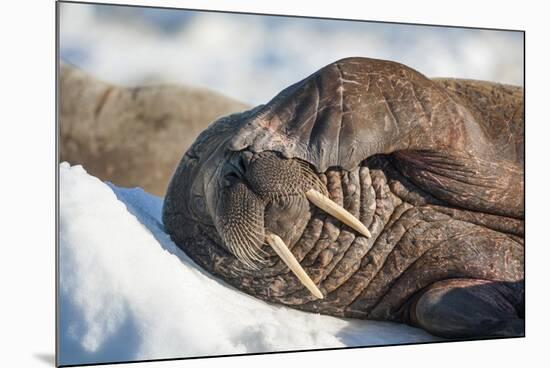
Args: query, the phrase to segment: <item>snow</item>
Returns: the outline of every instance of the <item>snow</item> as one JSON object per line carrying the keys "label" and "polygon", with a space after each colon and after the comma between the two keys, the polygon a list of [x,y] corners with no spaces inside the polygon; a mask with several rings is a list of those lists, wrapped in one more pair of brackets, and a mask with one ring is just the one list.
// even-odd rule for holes
{"label": "snow", "polygon": [[138,188],[121,188],[88,175],[83,167],[62,163],[60,167],[59,292],[60,323],[59,334],[61,364],[79,364],[116,361],[185,357],[293,350],[392,344],[433,341],[438,339],[423,331],[408,326],[385,322],[350,320],[303,312],[263,302],[238,291],[204,272],[177,247],[163,230],[161,219],[162,198],[151,195]]}
{"label": "snow", "polygon": [[208,88],[252,105],[265,103],[284,88],[311,74],[323,66],[344,57],[359,56],[392,60],[405,64],[430,77],[447,77],[479,79],[519,85],[523,85],[523,33],[515,32],[365,22],[249,15],[160,9],[145,9],[84,4],[62,3],[60,15],[60,54],[63,59],[80,67],[101,79],[124,85],[151,83],[177,83]]}

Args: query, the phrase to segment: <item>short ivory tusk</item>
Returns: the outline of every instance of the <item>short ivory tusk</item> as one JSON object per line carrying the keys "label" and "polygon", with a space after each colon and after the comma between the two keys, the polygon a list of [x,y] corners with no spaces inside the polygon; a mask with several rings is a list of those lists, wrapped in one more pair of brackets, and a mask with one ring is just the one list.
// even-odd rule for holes
{"label": "short ivory tusk", "polygon": [[371,234],[364,224],[362,223],[355,217],[341,206],[337,204],[333,201],[324,195],[313,189],[309,189],[305,194],[309,201],[311,201],[313,204],[360,233],[366,237],[370,239]]}
{"label": "short ivory tusk", "polygon": [[289,268],[297,277],[301,282],[312,294],[319,299],[325,298],[321,292],[305,271],[280,237],[276,235],[271,233],[266,233],[266,242],[274,249],[277,254]]}

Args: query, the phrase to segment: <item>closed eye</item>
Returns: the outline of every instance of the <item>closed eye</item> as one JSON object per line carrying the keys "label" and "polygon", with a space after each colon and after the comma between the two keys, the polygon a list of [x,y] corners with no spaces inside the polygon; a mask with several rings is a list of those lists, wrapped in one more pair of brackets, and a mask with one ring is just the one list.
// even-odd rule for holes
{"label": "closed eye", "polygon": [[197,218],[201,218],[205,217],[206,213],[206,207],[205,202],[203,197],[196,194],[193,198],[191,208],[193,213]]}

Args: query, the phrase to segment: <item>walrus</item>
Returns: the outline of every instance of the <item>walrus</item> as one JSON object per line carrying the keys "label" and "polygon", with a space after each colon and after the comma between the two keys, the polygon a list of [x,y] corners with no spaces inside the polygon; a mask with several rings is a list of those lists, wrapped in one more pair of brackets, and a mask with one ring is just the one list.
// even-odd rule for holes
{"label": "walrus", "polygon": [[218,119],[201,133],[182,158],[170,182],[163,205],[163,224],[173,241],[201,267],[236,288],[268,302],[283,304],[297,309],[341,317],[382,320],[406,323],[446,338],[524,336],[524,112],[523,88],[489,82],[453,79],[431,79],[404,65],[390,61],[353,57],[332,63],[285,89],[266,104]]}
{"label": "walrus", "polygon": [[126,187],[138,186],[150,193],[160,196],[164,195],[173,172],[182,155],[197,136],[212,120],[228,114],[246,110],[249,106],[209,90],[181,85],[118,86],[97,79],[84,71],[66,63],[60,63],[59,94],[60,161],[83,165],[89,173],[101,179]]}

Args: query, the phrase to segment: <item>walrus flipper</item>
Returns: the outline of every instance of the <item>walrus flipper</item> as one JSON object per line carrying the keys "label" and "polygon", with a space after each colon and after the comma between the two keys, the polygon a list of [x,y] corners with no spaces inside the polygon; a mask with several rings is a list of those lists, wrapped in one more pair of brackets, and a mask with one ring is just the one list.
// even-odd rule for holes
{"label": "walrus flipper", "polygon": [[523,293],[523,282],[511,283],[471,279],[449,279],[435,283],[419,293],[410,307],[410,323],[426,330],[436,335],[451,338],[524,336],[524,314],[521,297]]}

